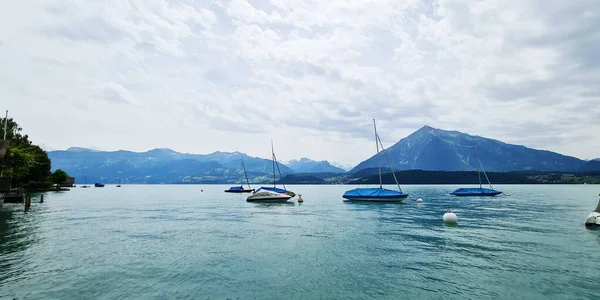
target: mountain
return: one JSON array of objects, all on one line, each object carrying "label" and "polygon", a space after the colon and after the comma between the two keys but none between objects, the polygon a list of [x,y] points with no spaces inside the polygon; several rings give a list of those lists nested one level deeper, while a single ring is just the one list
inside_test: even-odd
[{"label": "mountain", "polygon": [[595,158],[597,159],[593,159],[584,163],[581,168],[581,171],[586,172],[599,172],[600,170],[600,158]]},{"label": "mountain", "polygon": [[[508,144],[492,139],[467,134],[456,131],[448,131],[425,126],[385,150],[389,160],[395,170],[409,170],[456,171],[468,171],[477,170],[479,166],[474,154],[476,150],[485,170],[493,172],[524,171],[532,170],[539,171],[579,171],[584,164],[583,160],[549,151],[532,149],[524,146]],[[375,155],[362,162],[352,169],[349,173],[354,173],[364,169],[377,167],[377,157]],[[389,167],[382,156],[382,171],[389,171]]]},{"label": "mountain", "polygon": [[330,162],[331,165],[335,167],[339,168],[345,171],[346,172],[350,171],[354,166],[355,165],[343,164],[335,162]]},{"label": "mountain", "polygon": [[[135,152],[122,150],[116,151],[100,151],[83,148],[70,148],[66,150],[49,151],[48,155],[52,162],[52,169],[62,169],[72,176],[76,177],[76,183],[92,183],[96,182],[115,183],[120,179],[124,183],[239,183],[243,175],[241,160],[242,156],[249,177],[256,182],[272,182],[272,160],[252,157],[239,152],[215,152],[207,155],[180,153],[170,149],[155,149],[145,152]],[[278,164],[283,178],[293,171],[283,164]]]},{"label": "mountain", "polygon": [[299,160],[293,160],[286,162],[287,166],[297,173],[345,173],[346,171],[340,168],[334,166],[327,161],[315,161],[304,157]]}]

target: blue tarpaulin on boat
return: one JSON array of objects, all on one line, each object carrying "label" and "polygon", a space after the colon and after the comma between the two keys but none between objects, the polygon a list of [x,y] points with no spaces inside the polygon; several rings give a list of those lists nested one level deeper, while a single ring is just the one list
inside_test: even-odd
[{"label": "blue tarpaulin on boat", "polygon": [[494,196],[502,193],[502,191],[486,188],[460,188],[450,193],[451,195],[460,196]]},{"label": "blue tarpaulin on boat", "polygon": [[383,199],[381,200],[390,199],[394,199],[405,198],[409,195],[398,191],[381,188],[357,188],[355,189],[349,190],[344,193],[343,198],[351,200],[368,199]]},{"label": "blue tarpaulin on boat", "polygon": [[230,186],[229,191],[238,191],[245,190],[243,186],[233,186],[235,187],[231,187]]}]

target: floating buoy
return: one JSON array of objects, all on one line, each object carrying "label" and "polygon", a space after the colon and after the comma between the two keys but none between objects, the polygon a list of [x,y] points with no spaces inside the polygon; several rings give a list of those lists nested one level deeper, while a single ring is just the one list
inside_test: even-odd
[{"label": "floating buoy", "polygon": [[200,191],[203,192],[203,190]]},{"label": "floating buoy", "polygon": [[505,196],[510,196],[510,194],[508,193],[504,193]]},{"label": "floating buoy", "polygon": [[443,222],[445,223],[452,224],[456,224],[458,219],[457,215],[449,210],[449,211],[444,214],[443,217]]},{"label": "floating buoy", "polygon": [[298,202],[303,202],[303,199],[301,194],[298,194]]},{"label": "floating buoy", "polygon": [[423,199],[419,197],[416,201],[418,203],[422,203],[423,201]]}]

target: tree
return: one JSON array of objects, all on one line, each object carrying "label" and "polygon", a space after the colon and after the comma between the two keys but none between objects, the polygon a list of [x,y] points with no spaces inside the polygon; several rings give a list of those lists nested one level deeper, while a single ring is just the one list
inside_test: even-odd
[{"label": "tree", "polygon": [[[27,186],[34,186],[37,188],[50,187],[51,163],[46,152],[38,146],[33,144],[29,139],[28,135],[21,134],[22,129],[18,125],[11,117],[7,121],[7,127],[6,138],[10,143],[8,148],[4,157],[0,162],[0,173],[3,177],[7,177],[11,178],[12,183],[18,185],[24,184]],[[0,121],[3,130],[5,120],[3,117]],[[4,133],[0,132],[0,138]]]},{"label": "tree", "polygon": [[64,171],[60,169],[58,169],[52,173],[51,178],[52,182],[57,185],[60,186],[60,184],[64,183],[69,178],[68,174]]}]

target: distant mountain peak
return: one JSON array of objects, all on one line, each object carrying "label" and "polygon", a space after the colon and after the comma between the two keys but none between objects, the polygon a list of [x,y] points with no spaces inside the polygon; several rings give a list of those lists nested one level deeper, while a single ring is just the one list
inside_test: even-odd
[{"label": "distant mountain peak", "polygon": [[161,152],[173,153],[177,152],[169,148],[156,148],[149,151],[150,152]]},{"label": "distant mountain peak", "polygon": [[317,161],[310,159],[306,157],[301,157],[303,158],[290,160],[283,163],[296,172],[317,173],[323,172],[338,173],[344,173],[346,170],[333,165],[325,160]]},{"label": "distant mountain peak", "polygon": [[99,150],[97,150],[81,147],[70,147],[65,150],[65,151],[74,152],[99,152]]},{"label": "distant mountain peak", "polygon": [[[386,149],[389,159],[395,170],[404,170],[417,169],[437,171],[466,171],[477,170],[479,166],[474,157],[474,146],[476,146],[478,156],[488,171],[525,171],[529,170],[544,171],[570,171],[577,170],[582,166],[582,161],[576,158],[562,155],[553,152],[531,149],[524,146],[507,144],[497,140],[455,131],[437,129],[426,125],[402,139],[392,146]],[[355,166],[350,172],[354,173],[362,169],[377,167],[377,158],[375,155]]]}]

